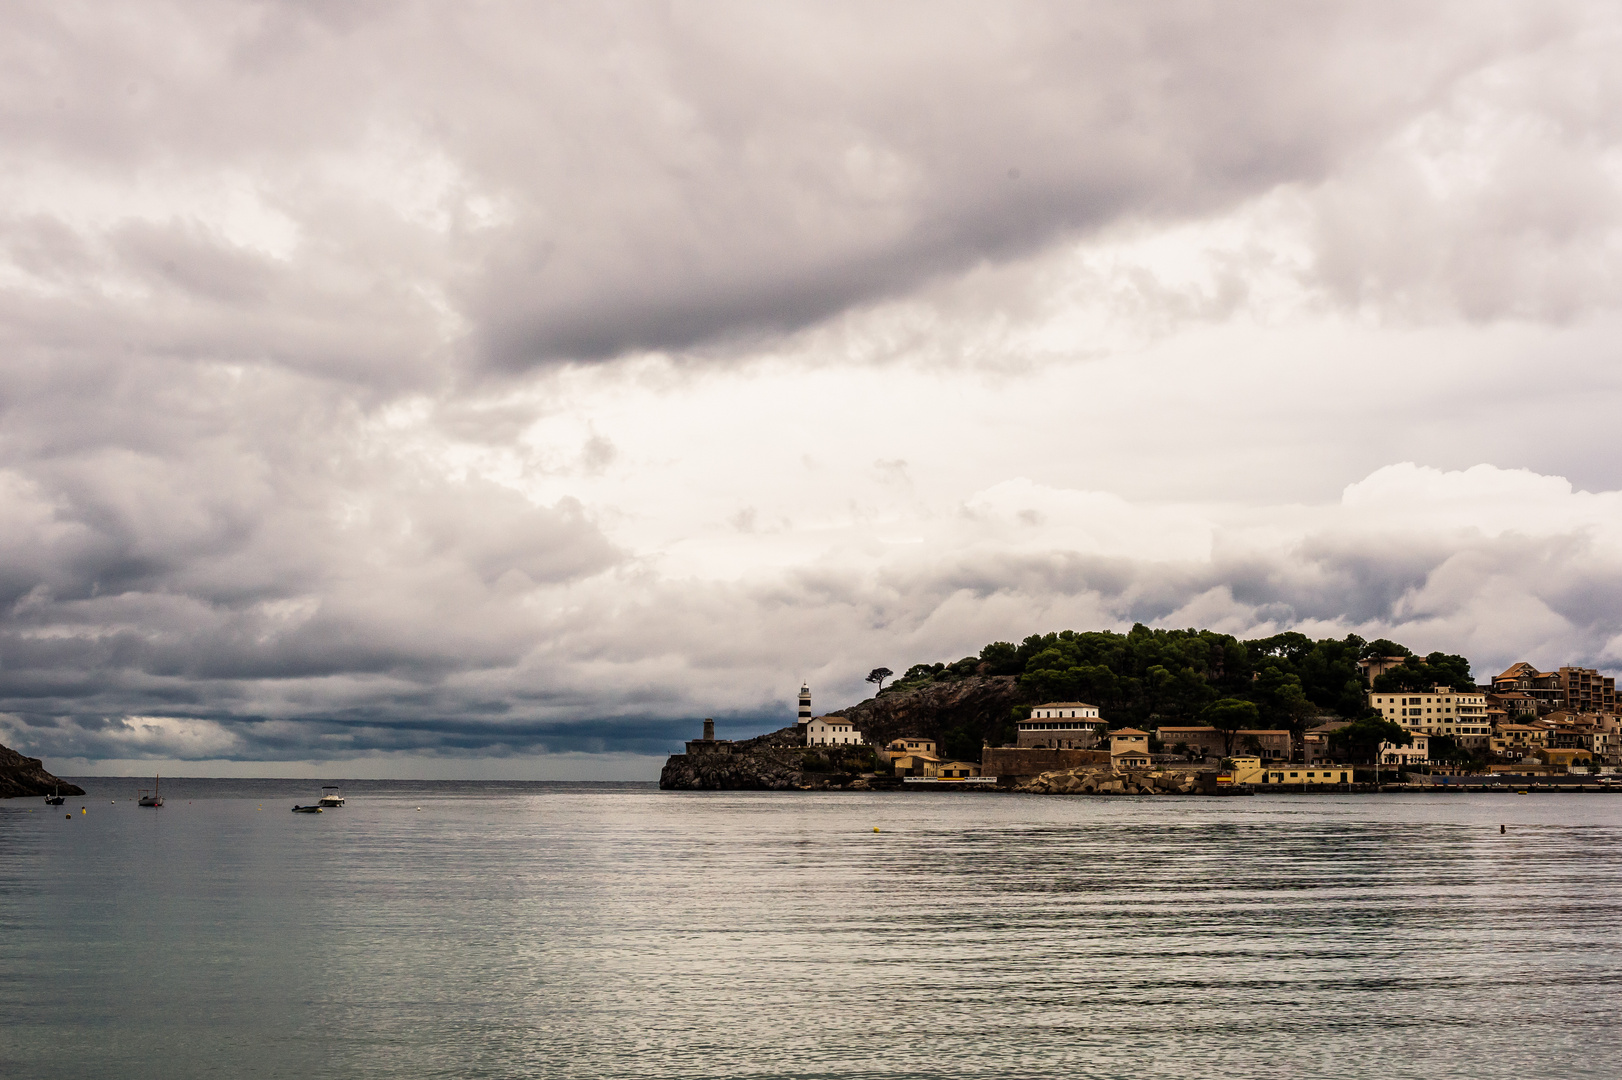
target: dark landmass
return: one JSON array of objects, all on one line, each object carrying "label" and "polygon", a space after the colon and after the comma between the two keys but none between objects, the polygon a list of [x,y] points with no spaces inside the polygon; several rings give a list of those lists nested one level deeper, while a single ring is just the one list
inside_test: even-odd
[{"label": "dark landmass", "polygon": [[[1222,729],[1285,728],[1297,733],[1327,721],[1378,719],[1369,714],[1359,660],[1377,658],[1401,663],[1376,677],[1373,689],[1394,692],[1443,684],[1462,689],[1474,687],[1467,658],[1436,652],[1421,657],[1397,642],[1355,636],[1314,640],[1294,631],[1248,641],[1212,631],[1152,629],[1140,624],[1126,633],[1065,631],[1029,636],[1018,644],[997,641],[958,661],[914,664],[871,699],[828,713],[852,720],[868,747],[803,747],[797,726],[714,748],[716,752],[672,755],[661,774],[661,787],[721,790],[778,790],[820,788],[867,788],[883,785],[890,777],[861,776],[876,769],[871,750],[903,737],[934,738],[942,758],[980,762],[982,748],[1014,745],[1018,723],[1040,702],[1078,700],[1098,706],[1110,727],[1212,724]],[[1114,780],[1067,778],[1057,784],[1089,791],[1113,790]],[[1122,788],[1168,789],[1132,780]],[[869,681],[891,673],[878,667]]]},{"label": "dark landmass", "polygon": [[671,755],[660,774],[661,789],[724,790],[865,790],[873,787],[873,780],[862,775],[872,772],[876,762],[870,746],[808,747],[801,744],[802,733],[796,724],[755,738],[724,744],[721,752]]},{"label": "dark landmass", "polygon": [[83,796],[86,792],[82,788],[64,781],[45,770],[40,759],[26,757],[7,747],[0,746],[0,798],[6,798],[47,795],[56,792],[68,796]]}]

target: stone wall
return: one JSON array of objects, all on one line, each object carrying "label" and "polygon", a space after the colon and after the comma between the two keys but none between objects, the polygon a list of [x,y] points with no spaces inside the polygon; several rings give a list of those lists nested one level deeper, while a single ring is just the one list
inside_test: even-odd
[{"label": "stone wall", "polygon": [[1004,777],[1033,777],[1045,772],[1061,771],[1090,766],[1110,767],[1110,754],[1103,750],[984,747],[981,754],[981,775]]}]

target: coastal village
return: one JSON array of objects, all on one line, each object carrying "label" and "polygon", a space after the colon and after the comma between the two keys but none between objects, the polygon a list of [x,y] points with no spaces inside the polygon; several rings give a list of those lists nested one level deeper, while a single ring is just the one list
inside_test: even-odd
[{"label": "coastal village", "polygon": [[[1003,745],[984,744],[973,761],[943,753],[939,740],[921,732],[874,742],[844,714],[814,715],[809,686],[801,685],[796,727],[740,743],[715,739],[713,721],[705,720],[703,738],[687,742],[685,757],[695,761],[793,747],[850,763],[868,755],[872,767],[842,785],[819,782],[816,773],[793,787],[957,787],[1071,794],[1206,794],[1402,787],[1500,788],[1518,785],[1622,787],[1622,725],[1614,679],[1588,667],[1564,666],[1549,672],[1518,661],[1486,684],[1463,690],[1443,682],[1424,690],[1395,692],[1375,688],[1381,675],[1413,658],[1393,655],[1359,660],[1367,718],[1382,720],[1402,736],[1381,739],[1371,752],[1356,758],[1344,736],[1356,721],[1328,716],[1294,729],[1197,725],[1113,726],[1099,706],[1079,701],[1053,701],[1016,709],[1015,739]],[[664,782],[664,786],[712,786]]]}]

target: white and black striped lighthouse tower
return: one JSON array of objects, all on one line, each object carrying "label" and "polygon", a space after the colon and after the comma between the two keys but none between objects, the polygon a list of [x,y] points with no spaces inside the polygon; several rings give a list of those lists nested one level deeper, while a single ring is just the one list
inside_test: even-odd
[{"label": "white and black striped lighthouse tower", "polygon": [[799,694],[798,703],[798,724],[802,730],[809,724],[812,718],[811,701],[811,695],[808,684],[802,684]]}]

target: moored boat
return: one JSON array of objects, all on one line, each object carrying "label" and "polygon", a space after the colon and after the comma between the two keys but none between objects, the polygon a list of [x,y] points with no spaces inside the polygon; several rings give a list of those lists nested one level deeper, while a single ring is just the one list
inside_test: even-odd
[{"label": "moored boat", "polygon": [[341,807],[346,804],[340,788],[336,786],[323,786],[321,796],[317,805],[324,808]]},{"label": "moored boat", "polygon": [[292,812],[297,813],[313,813],[318,814],[322,812],[321,807],[316,805],[299,805],[295,804],[292,808]]},{"label": "moored boat", "polygon": [[138,800],[138,805],[142,807],[162,807],[164,803],[160,788],[161,777],[155,776],[155,787],[150,793],[142,788]]}]

